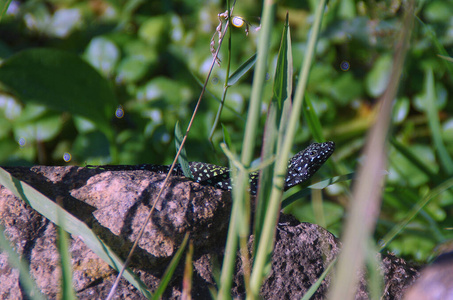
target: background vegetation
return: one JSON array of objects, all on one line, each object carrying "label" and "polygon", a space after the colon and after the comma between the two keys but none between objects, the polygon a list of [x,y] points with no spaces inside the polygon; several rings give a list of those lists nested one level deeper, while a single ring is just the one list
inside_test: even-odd
[{"label": "background vegetation", "polygon": [[[4,62],[0,76],[0,165],[57,165],[170,163],[175,153],[173,134],[176,122],[186,127],[212,59],[210,44],[219,21],[217,15],[226,9],[222,1],[88,1],[57,0],[53,1],[12,1],[0,24],[0,59]],[[394,104],[393,124],[390,133],[389,164],[381,212],[375,236],[377,242],[396,225],[401,223],[411,209],[438,184],[452,175],[451,156],[453,152],[453,104],[448,100],[452,90],[453,63],[437,55],[451,56],[453,51],[453,1],[417,1],[415,22],[397,99]],[[306,93],[321,121],[325,136],[337,144],[337,149],[331,160],[335,167],[327,166],[315,177],[319,180],[353,172],[363,159],[360,154],[368,130],[378,109],[377,102],[388,82],[395,42],[402,25],[401,1],[367,1],[340,0],[328,2]],[[249,72],[229,89],[219,126],[212,128],[224,89],[226,64],[215,68],[186,146],[189,160],[227,165],[227,160],[219,146],[224,138],[223,129],[230,134],[232,148],[241,148],[253,72]],[[436,248],[452,238],[453,194],[445,192],[431,200],[386,249],[415,261],[424,262],[431,257]],[[273,78],[285,15],[289,12],[295,75],[303,59],[308,31],[312,24],[312,13],[317,3],[313,1],[279,1],[271,43],[265,102],[271,101]],[[342,184],[327,188],[323,197],[315,194],[305,201],[298,201],[287,209],[301,220],[319,224],[339,236],[348,201],[348,191]],[[237,1],[234,13],[250,23],[247,35],[244,26],[233,30],[230,69],[235,70],[256,52],[257,33],[260,23],[261,6],[254,1]],[[301,124],[294,140],[293,153],[307,146],[313,139],[302,115]],[[78,87],[69,97],[59,97],[58,90],[64,94],[75,82]],[[79,67],[78,56],[95,69]],[[261,135],[263,130],[267,106],[262,106]],[[224,43],[220,56],[224,62],[229,52]],[[261,143],[257,142],[255,153],[259,156]],[[44,68],[45,61],[50,61],[53,68]],[[36,47],[49,49],[36,52]]]}]

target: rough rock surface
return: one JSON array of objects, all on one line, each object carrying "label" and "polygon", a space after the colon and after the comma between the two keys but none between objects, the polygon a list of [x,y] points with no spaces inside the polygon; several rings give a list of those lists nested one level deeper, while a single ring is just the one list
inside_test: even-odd
[{"label": "rough rock surface", "polygon": [[[204,186],[180,177],[172,177],[147,227],[131,263],[131,268],[152,291],[157,287],[159,280],[173,255],[188,231],[194,246],[194,270],[192,292],[192,299],[211,299],[209,288],[216,285],[213,276],[213,266],[221,264],[231,205],[230,193]],[[53,167],[37,166],[32,168],[18,167],[6,169],[15,177],[28,183],[51,199],[61,199],[64,208],[86,224],[121,257],[126,257],[151,207],[153,198],[160,188],[165,176],[147,171],[106,171],[76,167]],[[264,299],[299,299],[316,280],[339,252],[339,243],[332,234],[317,225],[299,222],[290,216],[282,215],[279,221],[271,272],[260,291]],[[0,185],[0,222],[5,228],[6,235],[16,250],[30,266],[30,273],[43,293],[53,299],[58,297],[60,282],[59,258],[56,243],[56,226]],[[88,249],[79,236],[73,235],[69,249],[72,257],[74,289],[80,299],[106,298],[117,272]],[[399,258],[388,256],[382,259],[381,270],[385,277],[386,291],[385,299],[401,299],[405,290],[418,276],[418,272]],[[24,298],[17,271],[8,266],[6,254],[0,252],[0,298]],[[181,263],[166,290],[165,299],[181,298],[183,268]],[[140,299],[145,298],[130,284],[122,278],[116,298]],[[244,290],[241,265],[238,259],[238,269],[235,276],[232,296],[244,299]],[[313,298],[322,299],[326,294],[330,280],[328,275]],[[365,282],[362,278],[356,299],[368,299]],[[249,248],[254,240],[250,237]]]}]

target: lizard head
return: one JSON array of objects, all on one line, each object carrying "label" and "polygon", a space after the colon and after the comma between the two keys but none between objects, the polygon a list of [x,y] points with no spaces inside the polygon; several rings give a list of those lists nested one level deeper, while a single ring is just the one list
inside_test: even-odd
[{"label": "lizard head", "polygon": [[330,141],[329,142],[319,143],[314,143],[312,144],[304,150],[298,153],[290,159],[288,166],[288,170],[285,182],[284,191],[294,186],[307,180],[324,164],[334,151],[335,147],[335,143]]}]

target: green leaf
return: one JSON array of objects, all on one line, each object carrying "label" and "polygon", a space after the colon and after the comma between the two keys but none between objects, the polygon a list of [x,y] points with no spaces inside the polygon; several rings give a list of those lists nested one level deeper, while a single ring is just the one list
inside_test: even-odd
[{"label": "green leaf", "polygon": [[116,65],[121,55],[120,50],[113,42],[108,39],[104,37],[96,37],[90,41],[85,51],[85,57],[88,62],[103,74],[107,76],[113,74]]},{"label": "green leaf", "polygon": [[373,97],[379,97],[385,90],[387,86],[393,62],[391,55],[382,55],[376,62],[372,69],[369,73],[366,78],[366,84],[367,92]]},{"label": "green leaf", "polygon": [[24,138],[28,141],[49,141],[55,138],[61,131],[63,124],[61,116],[54,113],[50,113],[45,115],[34,120],[31,120],[27,122],[18,122],[16,126],[13,129],[16,141],[20,139],[20,138]]},{"label": "green leaf", "polygon": [[357,16],[356,7],[355,1],[349,0],[342,0],[341,2],[340,0],[338,15],[341,16],[342,19],[352,19]]},{"label": "green leaf", "polygon": [[[184,147],[182,146],[183,147],[178,158],[178,160],[180,164],[183,171],[185,177],[193,179],[193,175],[189,167],[189,164],[187,159],[187,155]],[[180,149],[182,141],[184,136],[182,135],[181,130],[178,121],[175,126],[175,143],[176,149]]]},{"label": "green leaf", "polygon": [[163,15],[164,16],[154,16],[146,20],[140,27],[138,31],[138,34],[140,38],[148,43],[152,48],[157,49],[165,47],[169,38],[169,28],[170,24],[169,20],[167,16]]},{"label": "green leaf", "polygon": [[423,11],[423,15],[429,23],[443,22],[448,23],[446,22],[450,22],[452,14],[453,14],[453,6],[451,2],[449,1],[429,1],[433,3],[428,2]]},{"label": "green leaf", "polygon": [[26,103],[35,103],[44,105],[54,110],[63,111],[82,116],[96,123],[107,136],[112,137],[113,133],[110,127],[110,120],[114,115],[117,103],[113,90],[107,81],[92,67],[75,54],[53,49],[29,49],[14,55],[5,61],[0,67],[0,82],[9,89],[21,100]]},{"label": "green leaf", "polygon": [[396,99],[392,113],[392,118],[394,123],[398,124],[402,123],[407,117],[409,113],[410,107],[410,102],[408,98],[406,97],[402,97],[397,99]]},{"label": "green leaf", "polygon": [[141,58],[133,57],[127,57],[121,61],[118,67],[118,75],[117,77],[119,81],[128,83],[137,81],[143,78],[146,74],[149,68],[149,63],[145,62]]},{"label": "green leaf", "polygon": [[74,158],[88,158],[92,164],[94,159],[96,163],[104,164],[109,162],[109,154],[108,141],[102,133],[98,131],[93,131],[95,132],[82,133],[77,136],[74,140],[71,151]]}]

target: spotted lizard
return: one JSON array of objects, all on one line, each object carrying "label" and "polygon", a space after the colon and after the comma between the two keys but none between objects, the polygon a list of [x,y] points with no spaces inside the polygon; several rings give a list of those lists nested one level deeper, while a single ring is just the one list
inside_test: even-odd
[{"label": "spotted lizard", "polygon": [[[288,169],[285,181],[284,191],[307,180],[315,174],[318,170],[327,160],[331,155],[335,148],[335,143],[330,141],[322,143],[313,143],[303,150],[299,152],[290,159],[288,165]],[[229,168],[201,162],[190,162],[189,167],[196,182],[206,185],[210,185],[223,190],[232,190]],[[160,165],[145,164],[141,165],[115,165],[93,166],[87,166],[109,171],[140,170],[146,170],[158,173],[168,173],[170,166],[166,165]],[[258,187],[259,171],[250,173],[250,194],[255,195]],[[178,176],[184,176],[181,166],[178,163],[173,170],[173,175]]]}]

